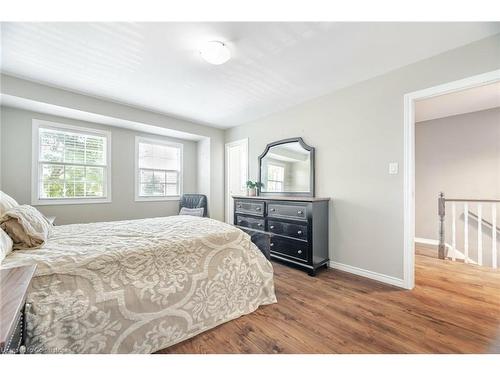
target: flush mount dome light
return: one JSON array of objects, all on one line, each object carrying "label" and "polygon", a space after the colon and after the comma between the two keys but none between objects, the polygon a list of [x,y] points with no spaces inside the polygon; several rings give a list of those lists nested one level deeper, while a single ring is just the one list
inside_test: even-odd
[{"label": "flush mount dome light", "polygon": [[205,61],[211,64],[218,65],[224,64],[226,62],[231,58],[231,54],[229,50],[225,44],[219,41],[211,41],[206,43],[200,50],[200,54]]}]

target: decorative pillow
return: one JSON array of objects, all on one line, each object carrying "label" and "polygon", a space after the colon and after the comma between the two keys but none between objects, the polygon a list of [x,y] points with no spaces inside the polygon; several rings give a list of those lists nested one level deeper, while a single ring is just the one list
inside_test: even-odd
[{"label": "decorative pillow", "polygon": [[204,213],[204,208],[190,208],[182,207],[179,213],[179,215],[186,215],[203,217]]},{"label": "decorative pillow", "polygon": [[22,205],[9,209],[0,219],[0,226],[11,238],[14,244],[13,249],[37,248],[43,245],[49,236],[52,226],[42,213],[32,206],[26,205]]},{"label": "decorative pillow", "polygon": [[13,242],[11,238],[0,228],[0,264],[6,256],[12,251],[13,247]]},{"label": "decorative pillow", "polygon": [[5,193],[1,191],[0,192],[0,218],[8,209],[16,207],[20,205],[11,197]]}]

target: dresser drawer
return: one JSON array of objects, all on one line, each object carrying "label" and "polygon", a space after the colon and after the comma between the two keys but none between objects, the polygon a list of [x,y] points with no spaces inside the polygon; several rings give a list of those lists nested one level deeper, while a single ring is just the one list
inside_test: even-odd
[{"label": "dresser drawer", "polygon": [[302,241],[292,240],[285,239],[277,236],[272,236],[270,246],[271,253],[275,253],[287,256],[307,263],[308,258],[309,248],[307,243]]},{"label": "dresser drawer", "polygon": [[291,205],[275,203],[269,203],[267,211],[268,217],[272,217],[292,219],[307,220],[307,205]]},{"label": "dresser drawer", "polygon": [[264,230],[265,228],[265,221],[264,219],[254,218],[246,216],[241,215],[237,215],[236,218],[236,223],[238,226],[245,227],[253,229]]},{"label": "dresser drawer", "polygon": [[235,203],[235,212],[237,213],[241,213],[262,216],[264,216],[265,208],[265,202],[261,201],[255,201],[235,200],[234,205]]},{"label": "dresser drawer", "polygon": [[273,220],[268,220],[268,231],[272,233],[292,237],[303,240],[307,240],[307,225],[298,224],[294,224]]},{"label": "dresser drawer", "polygon": [[267,259],[270,259],[270,237],[271,237],[269,233],[250,229],[244,228],[240,229],[250,235],[251,239],[251,240],[261,251]]}]

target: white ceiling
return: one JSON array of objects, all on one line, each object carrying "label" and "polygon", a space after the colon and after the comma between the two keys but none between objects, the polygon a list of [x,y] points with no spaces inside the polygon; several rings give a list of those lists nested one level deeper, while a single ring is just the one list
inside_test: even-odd
[{"label": "white ceiling", "polygon": [[500,82],[490,84],[438,96],[416,102],[415,113],[416,122],[420,122],[456,115],[479,111],[493,108],[500,107]]},{"label": "white ceiling", "polygon": [[[219,127],[230,127],[246,123],[338,89],[500,32],[500,23],[2,23],[2,69],[4,73],[55,86]],[[231,50],[233,57],[228,63],[218,66],[209,65],[200,58],[197,50],[201,42],[215,39],[225,42]]]}]

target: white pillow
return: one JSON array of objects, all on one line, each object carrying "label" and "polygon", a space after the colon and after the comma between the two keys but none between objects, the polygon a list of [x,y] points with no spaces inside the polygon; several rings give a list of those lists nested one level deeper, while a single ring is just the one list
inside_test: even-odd
[{"label": "white pillow", "polygon": [[196,216],[203,217],[204,213],[204,208],[190,208],[182,207],[179,213],[179,215],[183,215]]},{"label": "white pillow", "polygon": [[8,210],[19,205],[14,199],[5,193],[1,191],[0,192],[0,217]]},{"label": "white pillow", "polygon": [[12,251],[13,247],[13,241],[7,234],[4,230],[0,228],[0,264],[6,256]]}]

